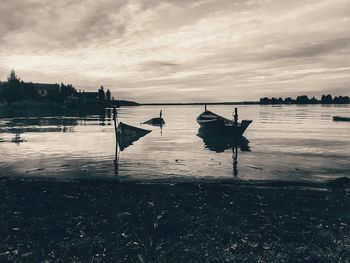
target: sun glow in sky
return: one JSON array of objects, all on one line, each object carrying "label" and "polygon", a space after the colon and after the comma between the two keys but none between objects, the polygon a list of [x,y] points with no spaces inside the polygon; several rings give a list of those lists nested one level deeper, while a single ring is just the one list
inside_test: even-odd
[{"label": "sun glow in sky", "polygon": [[147,102],[180,102],[256,100],[264,96],[295,96],[304,94],[319,96],[325,93],[336,95],[350,95],[350,2],[346,0],[254,0],[249,1],[219,0],[151,0],[147,1],[83,0],[15,0],[0,2],[0,80],[5,80],[10,70],[14,68],[19,76],[26,81],[52,83],[71,83],[78,89],[89,91],[98,89],[101,84],[110,89],[116,98]]}]

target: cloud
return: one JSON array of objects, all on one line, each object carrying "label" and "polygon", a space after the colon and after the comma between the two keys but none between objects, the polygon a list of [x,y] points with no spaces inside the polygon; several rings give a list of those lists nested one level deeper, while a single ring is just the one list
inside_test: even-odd
[{"label": "cloud", "polygon": [[315,95],[333,91],[349,95],[350,67],[350,6],[347,0],[329,0],[287,1],[269,0],[263,1],[197,0],[185,1],[169,0],[163,1],[157,0],[143,1],[139,0],[119,1],[68,0],[56,1],[32,0],[14,0],[5,2],[0,9],[0,79],[4,79],[13,66],[24,80],[39,82],[72,82],[78,89],[94,90],[102,84],[124,99],[135,99],[141,101],[180,101],[199,100],[208,101],[257,99],[262,96],[278,96],[306,94]]}]

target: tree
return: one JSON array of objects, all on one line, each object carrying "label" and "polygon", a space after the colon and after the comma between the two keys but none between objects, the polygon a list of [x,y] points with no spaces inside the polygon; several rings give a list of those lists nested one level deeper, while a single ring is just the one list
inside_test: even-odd
[{"label": "tree", "polygon": [[321,103],[324,104],[331,104],[333,100],[332,101],[332,97],[329,93],[327,96],[323,95],[322,94]]},{"label": "tree", "polygon": [[260,104],[269,104],[270,103],[270,99],[267,97],[262,98],[260,100]]},{"label": "tree", "polygon": [[310,101],[311,104],[317,104],[319,101],[313,96]]},{"label": "tree", "polygon": [[291,97],[288,97],[284,99],[284,103],[289,104],[291,104],[295,102]]},{"label": "tree", "polygon": [[104,88],[102,85],[101,87],[98,91],[98,94],[99,100],[103,101],[103,99],[104,101],[106,97],[105,94]]},{"label": "tree", "polygon": [[8,102],[10,103],[19,100],[23,99],[25,95],[24,92],[23,84],[17,76],[14,70],[12,70],[7,79],[8,81],[3,86],[2,94],[4,99]]},{"label": "tree", "polygon": [[111,93],[109,89],[107,89],[106,94],[106,100],[110,101],[111,99]]},{"label": "tree", "polygon": [[14,70],[11,70],[11,71],[7,79],[8,81],[8,83],[15,84],[19,84],[20,82],[20,78],[18,77],[17,76]]},{"label": "tree", "polygon": [[298,96],[296,100],[296,103],[299,104],[308,104],[310,102],[309,98],[305,95],[301,95],[303,96]]}]

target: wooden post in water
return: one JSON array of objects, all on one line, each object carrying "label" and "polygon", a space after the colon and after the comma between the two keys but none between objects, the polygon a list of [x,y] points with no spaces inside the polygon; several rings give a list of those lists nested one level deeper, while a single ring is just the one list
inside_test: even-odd
[{"label": "wooden post in water", "polygon": [[238,110],[239,109],[235,108],[234,115],[233,125],[236,127],[238,126]]},{"label": "wooden post in water", "polygon": [[232,154],[233,162],[233,176],[237,177],[238,173],[237,165],[238,161],[238,147],[237,145],[233,145],[232,150],[233,148],[233,156]]},{"label": "wooden post in water", "polygon": [[113,117],[115,132],[115,136],[116,142],[115,140],[116,146],[115,156],[114,165],[115,171],[115,175],[118,176],[119,172],[119,153],[118,144],[117,127],[117,111],[115,107],[113,107]]},{"label": "wooden post in water", "polygon": [[115,107],[113,107],[113,118],[115,130],[116,133],[117,130],[117,111]]}]

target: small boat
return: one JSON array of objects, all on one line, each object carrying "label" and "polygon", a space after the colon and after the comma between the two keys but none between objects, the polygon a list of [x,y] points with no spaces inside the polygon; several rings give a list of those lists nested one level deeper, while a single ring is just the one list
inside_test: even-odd
[{"label": "small boat", "polygon": [[165,122],[163,118],[159,118],[159,117],[157,118],[153,118],[147,121],[143,122],[143,124],[147,124],[155,126],[160,126],[165,124]]},{"label": "small boat", "polygon": [[161,126],[165,124],[165,122],[163,118],[162,117],[162,111],[161,109],[159,117],[153,118],[147,121],[143,122],[143,124],[147,124],[155,126]]},{"label": "small boat", "polygon": [[206,129],[222,134],[228,134],[236,136],[242,136],[245,131],[252,122],[252,120],[243,120],[239,123],[238,120],[237,108],[235,108],[234,119],[235,120],[230,120],[226,118],[216,114],[210,111],[205,107],[205,111],[197,117],[197,123],[202,127],[200,128]]},{"label": "small boat", "polygon": [[333,121],[350,121],[350,117],[335,116],[333,116]]},{"label": "small boat", "polygon": [[116,130],[116,135],[119,146],[121,151],[131,145],[136,141],[147,134],[151,132],[151,130],[148,130],[136,127],[126,124],[122,122],[119,122],[119,123]]}]

